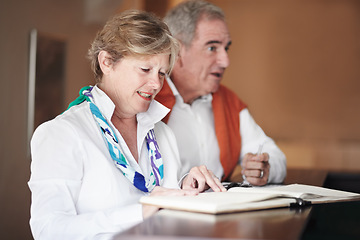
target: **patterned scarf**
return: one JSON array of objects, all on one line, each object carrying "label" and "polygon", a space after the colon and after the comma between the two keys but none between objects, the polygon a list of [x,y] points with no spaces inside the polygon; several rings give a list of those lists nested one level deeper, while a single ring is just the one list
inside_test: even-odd
[{"label": "patterned scarf", "polygon": [[159,186],[163,180],[163,163],[161,155],[159,151],[159,147],[155,138],[154,129],[149,130],[147,134],[146,139],[149,160],[151,164],[151,170],[150,177],[147,179],[140,173],[136,171],[132,168],[122,152],[119,147],[118,140],[113,130],[94,102],[92,94],[91,95],[92,86],[86,86],[81,89],[79,93],[79,97],[69,104],[68,109],[85,101],[89,102],[90,109],[96,122],[97,122],[100,128],[105,140],[105,144],[108,146],[109,152],[116,166],[133,184],[137,188],[142,191],[147,192],[151,192],[155,186]]}]

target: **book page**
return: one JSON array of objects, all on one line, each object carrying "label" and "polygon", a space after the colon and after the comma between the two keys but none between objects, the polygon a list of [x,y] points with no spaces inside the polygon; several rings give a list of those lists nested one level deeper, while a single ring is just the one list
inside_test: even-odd
[{"label": "book page", "polygon": [[303,195],[299,196],[305,200],[309,200],[313,203],[319,202],[331,202],[350,199],[348,200],[360,198],[360,194],[349,192],[337,190],[326,188],[314,186],[299,184],[290,184],[292,185],[287,185],[279,188],[282,188],[279,190],[283,190],[287,192],[294,192],[299,193],[300,191]]},{"label": "book page", "polygon": [[[264,205],[264,200],[275,198],[277,194],[265,192],[266,193],[247,193],[247,194],[236,192],[207,192],[205,193],[201,193],[196,196],[145,196],[140,199],[140,203],[152,205],[167,209],[181,210],[197,212],[210,213],[228,212],[232,212],[236,210],[245,210],[249,207],[248,204],[251,203],[251,204],[258,203],[253,206],[259,207],[256,205]],[[289,204],[289,199],[285,199],[287,200],[281,202],[281,205],[285,205]],[[291,199],[290,202],[295,200]]]},{"label": "book page", "polygon": [[230,188],[228,191],[231,192],[241,192],[245,193],[252,192],[256,193],[261,192],[267,192],[277,194],[278,196],[289,197],[301,198],[308,201],[315,202],[327,202],[348,199],[359,198],[360,194],[343,191],[335,190],[321,187],[299,184],[291,184],[289,185],[279,186],[262,188],[262,187],[243,188],[239,187]]},{"label": "book page", "polygon": [[269,192],[250,192],[246,193],[240,192],[205,192],[195,196],[145,196],[140,199],[140,203],[152,205],[167,209],[190,211],[195,212],[210,213],[214,214],[219,213],[231,212],[246,211],[260,209],[289,206],[290,203],[295,202],[295,200],[291,198],[283,198],[281,199],[277,198],[278,194]]},{"label": "book page", "polygon": [[284,207],[288,207],[293,203],[297,203],[299,198],[312,203],[324,203],[348,200],[357,198],[360,199],[360,194],[353,193],[300,184],[291,184],[291,185],[268,187],[237,187],[231,188],[226,192],[209,192],[201,193],[196,196],[145,196],[140,199],[140,203],[145,204],[153,205],[160,208],[212,214],[248,211]]}]

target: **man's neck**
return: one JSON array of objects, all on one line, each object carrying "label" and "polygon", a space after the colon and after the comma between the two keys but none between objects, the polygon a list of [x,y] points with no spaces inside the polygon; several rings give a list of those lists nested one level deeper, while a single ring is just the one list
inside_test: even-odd
[{"label": "man's neck", "polygon": [[193,101],[200,97],[196,92],[197,91],[193,91],[190,89],[186,88],[186,85],[183,85],[180,79],[180,82],[176,81],[175,77],[174,80],[172,75],[171,80],[172,82],[178,92],[182,98],[184,102],[185,103],[190,105],[194,102]]},{"label": "man's neck", "polygon": [[202,96],[195,96],[194,94],[190,94],[192,93],[187,91],[181,91],[179,88],[178,90],[183,99],[184,103],[191,105],[194,101],[195,100],[200,97]]}]

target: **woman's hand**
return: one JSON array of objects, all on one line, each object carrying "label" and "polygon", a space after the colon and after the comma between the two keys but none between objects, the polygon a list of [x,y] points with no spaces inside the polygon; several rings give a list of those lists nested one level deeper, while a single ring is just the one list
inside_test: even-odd
[{"label": "woman's hand", "polygon": [[[202,192],[210,188],[215,192],[225,192],[227,191],[220,181],[211,171],[206,168],[203,164],[202,166],[192,168],[189,173],[184,179],[182,183],[182,189],[170,189],[158,186],[156,186],[150,194],[150,196],[192,196],[197,195]],[[143,204],[143,217],[146,218],[152,215],[157,212],[159,208],[155,206]]]},{"label": "woman's hand", "polygon": [[202,165],[202,166],[192,168],[189,173],[184,179],[182,183],[182,189],[187,189],[185,190],[191,189],[195,189],[199,191],[200,192],[202,192],[210,188],[215,192],[224,192],[226,191],[225,187],[221,184],[220,180],[209,170],[205,167],[207,166]]},{"label": "woman's hand", "polygon": [[[158,186],[156,186],[150,194],[150,196],[193,196],[198,194],[200,192],[196,189],[171,189]],[[143,217],[144,219],[151,216],[159,210],[159,208],[155,206],[143,204],[142,210],[143,212]]]}]

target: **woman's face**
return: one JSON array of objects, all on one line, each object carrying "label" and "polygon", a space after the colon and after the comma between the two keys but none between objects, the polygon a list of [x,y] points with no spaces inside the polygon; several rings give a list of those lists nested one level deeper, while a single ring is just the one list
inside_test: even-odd
[{"label": "woman's face", "polygon": [[135,57],[129,56],[121,59],[110,67],[108,71],[104,73],[102,81],[99,86],[112,100],[115,104],[115,114],[122,118],[130,118],[134,116],[138,113],[147,111],[151,102],[162,87],[165,76],[169,66],[169,57],[168,53],[163,55],[157,55],[146,57]]}]

